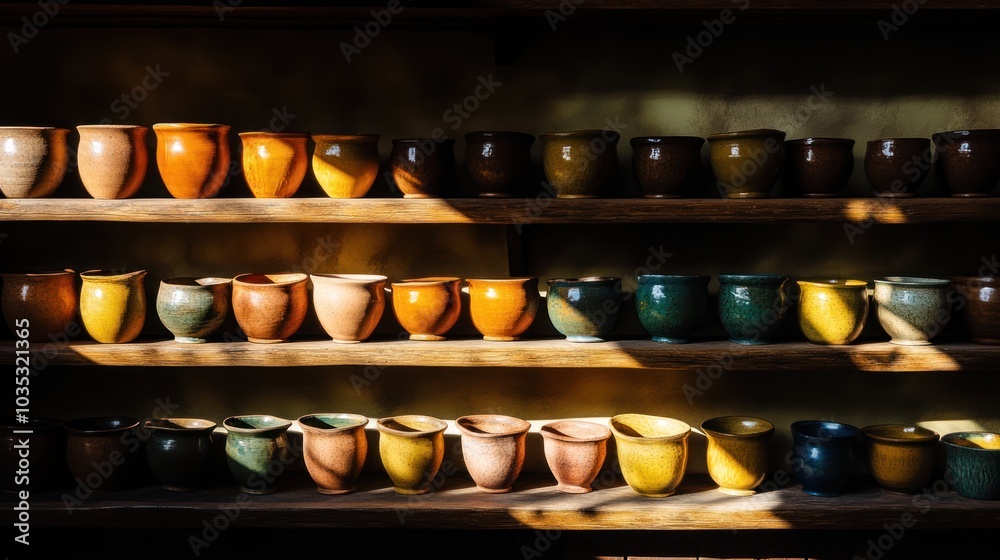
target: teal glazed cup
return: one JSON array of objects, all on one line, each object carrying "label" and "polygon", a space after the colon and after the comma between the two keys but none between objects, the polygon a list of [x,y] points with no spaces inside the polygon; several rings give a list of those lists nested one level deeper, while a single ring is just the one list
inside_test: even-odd
[{"label": "teal glazed cup", "polygon": [[976,500],[1000,500],[1000,433],[986,432],[956,432],[945,435],[942,439],[945,445],[946,463],[946,478],[961,496]]},{"label": "teal glazed cup", "polygon": [[636,304],[639,320],[645,330],[651,334],[653,341],[667,343],[687,343],[691,335],[703,325],[706,313],[708,295],[707,288],[710,280],[709,276],[663,275],[640,275],[638,279],[638,285],[636,293]]},{"label": "teal glazed cup", "polygon": [[241,486],[241,492],[258,495],[274,493],[276,480],[292,461],[287,435],[287,431],[292,425],[291,421],[268,415],[245,415],[226,418],[222,423],[228,432],[225,447],[228,466],[235,479]]},{"label": "teal glazed cup", "polygon": [[789,279],[785,276],[773,274],[719,274],[718,310],[720,321],[731,342],[746,345],[756,345],[769,344],[772,338],[781,326],[787,313],[787,300],[786,285]]},{"label": "teal glazed cup", "polygon": [[617,322],[623,303],[621,288],[621,279],[616,277],[585,277],[573,279],[552,279],[548,281],[547,306],[548,315],[553,326],[571,342],[603,342]]}]

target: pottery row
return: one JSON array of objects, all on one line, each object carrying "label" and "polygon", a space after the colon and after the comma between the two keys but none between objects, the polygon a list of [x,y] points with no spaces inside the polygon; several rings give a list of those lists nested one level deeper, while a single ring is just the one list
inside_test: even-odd
[{"label": "pottery row", "polygon": [[[832,197],[841,195],[854,168],[854,139],[813,137],[785,141],[786,132],[770,128],[697,136],[652,136],[631,138],[633,176],[646,198],[680,198],[693,196],[703,175],[701,151],[707,139],[710,165],[720,197],[759,198],[774,196],[779,177],[784,176],[789,196]],[[291,198],[299,189],[309,170],[327,195],[333,198],[365,197],[380,172],[379,134],[339,135],[257,131],[239,133],[242,146],[240,168],[254,198]],[[928,138],[884,138],[867,142],[863,169],[876,197],[913,197],[934,167],[953,197],[989,197],[1000,179],[1000,130],[941,131]],[[151,126],[157,138],[155,157],[160,176],[170,196],[187,199],[214,197],[232,175],[228,125],[188,123],[162,123]],[[559,198],[615,197],[619,134],[609,129],[540,134],[545,187]],[[144,181],[148,166],[147,127],[136,125],[80,125],[77,160],[81,180],[89,195],[99,199],[122,199],[134,196]],[[51,127],[0,127],[0,189],[7,198],[29,198],[50,196],[63,180],[69,162],[68,129]],[[533,135],[521,132],[483,131],[466,134],[465,170],[482,197],[524,196],[531,177]],[[405,198],[434,198],[455,196],[454,140],[443,137],[393,139],[388,174]]]}]

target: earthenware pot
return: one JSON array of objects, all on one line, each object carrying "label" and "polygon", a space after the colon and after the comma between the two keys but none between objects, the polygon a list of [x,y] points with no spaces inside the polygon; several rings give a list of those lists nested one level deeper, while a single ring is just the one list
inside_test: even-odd
[{"label": "earthenware pot", "polygon": [[143,429],[149,434],[146,446],[146,455],[149,468],[154,477],[165,489],[175,491],[191,491],[203,484],[211,473],[214,457],[212,435],[217,423],[208,420],[188,418],[154,418],[143,421]]},{"label": "earthenware pot", "polygon": [[540,303],[540,295],[538,289],[538,278],[522,278],[468,279],[470,316],[474,326],[483,336],[484,340],[495,341],[517,341],[530,326],[534,320]]},{"label": "earthenware pot", "polygon": [[862,439],[861,430],[848,424],[815,420],[792,422],[793,448],[791,458],[792,468],[796,478],[806,492],[815,496],[828,497],[840,495],[844,488],[851,482],[855,472]]},{"label": "earthenware pot", "polygon": [[946,456],[946,480],[952,483],[959,494],[964,497],[977,500],[1000,500],[1000,434],[991,432],[983,431],[979,432],[958,432],[945,435],[942,439],[944,443]]},{"label": "earthenware pot", "polygon": [[431,481],[435,478],[442,463],[444,455],[444,440],[443,433],[448,423],[434,417],[419,415],[402,415],[378,419],[377,424],[380,456],[384,467],[393,483],[395,492],[405,495],[417,495],[429,492]]},{"label": "earthenware pot", "polygon": [[213,124],[179,123],[158,123],[152,127],[157,140],[156,157],[159,173],[168,191],[174,198],[185,199],[213,198],[226,182],[230,169],[230,147],[228,137],[230,129],[229,125]]},{"label": "earthenware pot", "polygon": [[769,343],[784,321],[787,311],[787,295],[785,287],[788,280],[786,276],[771,274],[719,274],[718,310],[721,323],[732,342],[745,345],[757,345]]},{"label": "earthenware pot", "polygon": [[307,146],[309,135],[305,133],[277,132],[262,132],[257,131],[238,133],[242,143],[241,161],[244,177],[254,198],[287,198],[292,196],[298,191],[309,167],[309,158]]},{"label": "earthenware pot", "polygon": [[928,175],[931,165],[931,140],[924,138],[889,138],[868,141],[865,155],[864,168],[866,176],[878,197],[902,198],[914,197]]},{"label": "earthenware pot", "polygon": [[772,129],[756,129],[751,130],[712,134],[707,137],[710,150],[710,164],[716,179],[719,192],[726,198],[765,198],[769,196],[783,170],[785,155],[785,132]]},{"label": "earthenware pot", "polygon": [[370,420],[363,415],[340,413],[322,413],[302,416],[297,422],[303,432],[303,453],[306,469],[316,486],[319,493],[330,495],[346,494],[354,491],[356,482],[366,461],[368,446],[365,428]]},{"label": "earthenware pot", "polygon": [[336,135],[314,134],[312,138],[314,146],[311,162],[313,174],[323,190],[330,198],[360,198],[365,196],[378,176],[380,161],[378,148],[379,134]]},{"label": "earthenware pot", "polygon": [[455,169],[454,154],[454,140],[448,139],[436,141],[432,138],[393,139],[390,157],[390,171],[397,189],[403,194],[404,198],[440,198],[450,195],[453,186]]},{"label": "earthenware pot", "polygon": [[838,197],[850,178],[854,167],[854,157],[853,150],[855,143],[854,139],[842,138],[811,137],[785,141],[786,160],[784,175],[784,180],[788,193],[809,198]]},{"label": "earthenware pot", "polygon": [[242,492],[256,495],[274,493],[277,488],[276,484],[280,477],[294,461],[288,441],[287,432],[292,425],[290,421],[270,415],[244,415],[225,418],[223,425],[228,432],[225,445],[227,461],[230,471],[241,487]]},{"label": "earthenware pot", "polygon": [[88,193],[95,199],[124,199],[133,197],[141,186],[147,171],[149,158],[146,143],[148,127],[135,125],[82,125],[77,127],[80,139],[77,155],[77,162],[80,179]]},{"label": "earthenware pot", "polygon": [[979,129],[942,132],[931,135],[936,151],[935,168],[938,175],[952,197],[983,197],[992,196],[993,190],[1000,181],[1000,129]]},{"label": "earthenware pot", "polygon": [[560,420],[542,425],[540,432],[543,437],[543,449],[546,462],[557,483],[557,490],[567,493],[588,493],[592,491],[592,484],[598,475],[605,461],[607,453],[607,441],[612,437],[608,427],[593,422],[578,420]]},{"label": "earthenware pot", "polygon": [[616,324],[623,305],[623,296],[621,290],[621,279],[614,277],[585,277],[583,278],[551,279],[547,281],[548,288],[546,305],[549,318],[553,326],[571,342],[603,342]]},{"label": "earthenware pot", "polygon": [[640,322],[644,329],[651,334],[653,341],[668,343],[686,343],[691,335],[701,328],[705,318],[708,298],[707,287],[711,278],[707,276],[687,275],[639,275],[636,293],[636,306]]},{"label": "earthenware pot", "polygon": [[902,425],[874,425],[863,428],[865,444],[865,458],[869,473],[884,490],[889,492],[910,493],[917,492],[931,481],[935,465],[935,452],[940,436],[932,430],[918,426]]},{"label": "earthenware pot", "polygon": [[708,441],[707,454],[707,464],[709,475],[719,487],[720,492],[730,495],[745,496],[756,493],[756,488],[762,483],[768,472],[769,448],[769,440],[774,431],[774,426],[766,420],[748,416],[721,416],[704,421],[701,427]]},{"label": "earthenware pot", "polygon": [[561,198],[596,198],[610,196],[617,172],[617,145],[621,134],[608,130],[583,130],[559,133],[549,133],[540,135],[541,140],[543,172],[556,197]]},{"label": "earthenware pot", "polygon": [[951,282],[952,287],[956,292],[960,303],[956,305],[973,342],[984,344],[1000,345],[1000,279],[993,277],[952,277]]},{"label": "earthenware pot", "polygon": [[143,444],[136,432],[139,426],[139,421],[129,417],[92,417],[70,420],[65,424],[66,436],[66,458],[69,471],[77,485],[94,490],[106,491],[119,489],[136,483],[143,463]]},{"label": "earthenware pot", "polygon": [[81,272],[82,286],[79,302],[81,318],[87,332],[95,340],[102,343],[127,343],[135,339],[140,335],[144,325],[146,313],[146,297],[144,283],[147,272],[143,270],[124,273],[96,270]]},{"label": "earthenware pot", "polygon": [[309,305],[309,296],[307,287],[308,275],[301,273],[269,274],[250,273],[236,276],[233,280],[232,290],[233,294],[232,307],[238,324],[251,343],[273,343],[286,341],[298,331],[304,321]]},{"label": "earthenware pot", "polygon": [[59,187],[67,170],[68,158],[67,129],[48,127],[0,127],[0,191],[8,198],[37,198],[49,196]]},{"label": "earthenware pot", "polygon": [[615,438],[619,463],[625,481],[636,493],[651,497],[665,497],[673,495],[684,477],[687,465],[690,430],[689,424],[676,419],[642,414],[622,414],[611,417],[610,428]]},{"label": "earthenware pot", "polygon": [[697,187],[701,175],[702,165],[701,151],[705,141],[702,137],[675,136],[648,136],[631,138],[633,175],[645,198],[684,198],[692,195]]},{"label": "earthenware pot", "polygon": [[[3,285],[2,290],[2,310],[5,322],[11,333],[27,329],[29,342],[45,342],[50,340],[50,336],[77,330],[76,322],[78,311],[78,292],[75,272],[69,269],[60,271],[29,273],[0,273]],[[28,320],[26,329],[23,320]]]},{"label": "earthenware pot", "polygon": [[166,279],[160,282],[156,303],[156,311],[161,322],[175,337],[175,341],[181,343],[202,343],[218,330],[228,315],[231,298],[232,279],[227,278],[205,277],[178,277]]},{"label": "earthenware pot", "polygon": [[534,136],[526,133],[503,131],[479,131],[466,134],[465,166],[469,177],[481,197],[509,197],[524,193],[524,185],[530,180],[531,168],[531,155],[530,150],[535,140]]},{"label": "earthenware pot", "polygon": [[314,274],[310,276],[313,286],[313,305],[322,327],[335,343],[355,343],[365,340],[371,336],[383,314],[385,306],[385,289],[388,277],[377,275],[344,274]]},{"label": "earthenware pot", "polygon": [[840,345],[851,344],[861,333],[867,320],[869,309],[868,283],[860,280],[806,280],[796,281],[801,290],[798,305],[799,325],[807,340],[819,344]]},{"label": "earthenware pot", "polygon": [[525,439],[531,423],[514,417],[492,414],[462,416],[456,420],[456,425],[461,433],[462,451],[465,464],[470,475],[479,490],[489,493],[508,493],[522,470],[525,457]]},{"label": "earthenware pot", "polygon": [[461,279],[453,277],[426,277],[428,278],[409,279],[392,283],[392,304],[397,321],[409,334],[409,340],[437,341],[444,340],[447,332],[456,324],[461,312],[460,287]]},{"label": "earthenware pot", "polygon": [[950,286],[950,281],[943,279],[908,277],[887,277],[875,280],[874,298],[877,310],[877,316],[882,327],[891,338],[890,342],[901,345],[929,345],[931,341],[950,320],[952,305],[948,298]]},{"label": "earthenware pot", "polygon": [[[0,491],[15,492],[22,490],[37,491],[45,491],[68,487],[71,482],[66,459],[66,441],[65,422],[59,419],[34,417],[25,422],[18,422],[15,417],[2,417],[0,421],[0,466],[7,475],[0,477]],[[19,433],[27,430],[32,433]],[[18,475],[18,470],[25,471]]]}]

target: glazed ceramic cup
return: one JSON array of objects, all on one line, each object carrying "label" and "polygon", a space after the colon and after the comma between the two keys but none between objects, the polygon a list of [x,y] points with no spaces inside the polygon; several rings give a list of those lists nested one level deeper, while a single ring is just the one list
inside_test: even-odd
[{"label": "glazed ceramic cup", "polygon": [[707,287],[710,281],[710,276],[661,275],[639,275],[636,296],[636,306],[640,322],[645,330],[651,334],[653,341],[668,343],[687,343],[689,339],[703,324],[706,314],[708,294]]},{"label": "glazed ceramic cup", "polygon": [[205,483],[211,473],[214,457],[212,435],[217,423],[208,420],[188,418],[154,418],[143,421],[143,430],[149,434],[146,446],[146,455],[148,466],[155,479],[167,490],[178,491],[191,491]]},{"label": "glazed ceramic cup", "polygon": [[185,199],[211,198],[215,196],[225,183],[230,169],[230,147],[228,138],[230,130],[229,125],[186,123],[159,123],[152,127],[157,138],[156,157],[159,173],[168,191],[174,198]]},{"label": "glazed ceramic cup", "polygon": [[815,420],[792,422],[793,448],[791,458],[792,468],[796,478],[806,492],[815,496],[830,497],[840,495],[843,490],[853,479],[862,440],[861,430],[848,424]]},{"label": "glazed ceramic cup", "polygon": [[378,148],[379,134],[327,135],[313,134],[314,148],[311,161],[312,171],[317,181],[325,193],[332,198],[361,198],[367,194],[378,175],[380,163]]},{"label": "glazed ceramic cup", "polygon": [[620,414],[610,419],[610,427],[616,442],[619,463],[626,483],[638,494],[651,497],[665,497],[673,495],[685,475],[687,464],[690,430],[689,424],[676,419],[642,414]]},{"label": "glazed ceramic cup", "polygon": [[486,414],[464,416],[456,419],[456,425],[461,433],[462,453],[467,470],[480,491],[490,493],[505,493],[511,490],[523,467],[525,456],[525,442],[530,423],[520,419],[503,415]]},{"label": "glazed ceramic cup", "polygon": [[645,198],[683,198],[691,196],[697,187],[701,176],[702,164],[701,151],[705,141],[702,137],[675,136],[648,136],[631,138],[633,175]]},{"label": "glazed ceramic cup", "polygon": [[787,313],[786,276],[769,274],[719,274],[718,312],[723,327],[732,342],[745,345],[768,344],[783,322]]},{"label": "glazed ceramic cup", "polygon": [[143,445],[136,433],[140,421],[129,417],[93,417],[70,420],[65,425],[66,437],[66,459],[71,474],[77,485],[96,490],[107,491],[120,489],[136,483],[143,462],[142,451]]},{"label": "glazed ceramic cup", "polygon": [[[26,423],[18,422],[15,417],[2,417],[0,421],[0,466],[7,475],[0,478],[0,491],[13,492],[25,489],[15,472],[23,468],[26,458],[28,465],[28,482],[31,491],[47,491],[70,486],[71,479],[67,467],[66,454],[67,446],[66,442],[65,421],[51,418],[30,418]],[[24,441],[28,442],[28,458],[21,456]],[[24,430],[32,432],[25,435]]]},{"label": "glazed ceramic cup", "polygon": [[443,433],[448,423],[436,418],[419,415],[402,415],[378,419],[377,426],[379,433],[379,448],[381,460],[386,471],[393,483],[395,492],[405,495],[415,495],[424,494],[430,491],[431,481],[435,478],[442,463],[444,454],[444,440]]},{"label": "glazed ceramic cup", "polygon": [[721,416],[704,421],[701,427],[708,441],[707,454],[707,464],[709,475],[719,487],[720,492],[730,495],[745,496],[756,493],[756,488],[762,483],[768,472],[769,448],[769,440],[774,431],[774,426],[766,420],[748,416]]},{"label": "glazed ceramic cup", "polygon": [[228,278],[204,277],[179,277],[161,280],[156,301],[156,311],[161,322],[175,337],[175,341],[181,343],[203,343],[218,330],[228,315],[230,307],[232,280]]},{"label": "glazed ceramic cup", "polygon": [[854,139],[842,138],[809,137],[785,142],[786,160],[783,178],[789,194],[810,198],[838,197],[849,180],[854,168],[854,157],[853,150],[855,143]]},{"label": "glazed ceramic cup", "polygon": [[124,199],[133,197],[141,186],[147,172],[149,155],[146,143],[148,128],[144,126],[132,125],[82,125],[77,127],[80,139],[77,155],[77,162],[80,179],[88,193],[95,199]]},{"label": "glazed ceramic cup", "polygon": [[479,131],[467,133],[465,137],[466,145],[465,164],[468,175],[481,197],[509,197],[522,194],[531,174],[531,148],[536,138],[528,133],[504,131]]},{"label": "glazed ceramic cup", "polygon": [[1000,433],[983,432],[958,432],[945,435],[942,439],[945,447],[946,461],[946,476],[961,496],[976,500],[1000,500]]},{"label": "glazed ceramic cup", "polygon": [[[2,311],[5,322],[11,333],[27,330],[29,342],[41,342],[50,340],[49,336],[65,332],[69,337],[80,328],[76,323],[78,311],[78,294],[75,271],[70,270],[29,273],[0,273],[3,285],[2,290]],[[23,323],[26,318],[28,322],[26,330]]]},{"label": "glazed ceramic cup", "polygon": [[303,433],[303,452],[306,469],[321,494],[332,495],[346,494],[355,491],[355,484],[361,473],[367,457],[368,446],[365,428],[369,423],[369,419],[363,415],[340,413],[322,413],[302,416],[297,421]]},{"label": "glazed ceramic cup", "polygon": [[292,457],[286,433],[292,424],[290,421],[269,415],[244,415],[225,418],[223,425],[228,432],[226,439],[225,450],[229,469],[244,493],[259,495],[276,492],[276,482],[292,462]]},{"label": "glazed ceramic cup", "polygon": [[1000,279],[993,277],[955,277],[951,279],[952,288],[956,291],[959,301],[956,306],[973,342],[983,344],[1000,345]]},{"label": "glazed ceramic cup", "polygon": [[302,273],[268,274],[251,273],[236,276],[233,280],[232,290],[233,294],[232,307],[238,324],[251,343],[273,343],[286,341],[298,331],[304,321],[309,305],[309,296],[307,287],[308,275]]},{"label": "glazed ceramic cup", "polygon": [[468,279],[470,316],[474,326],[483,336],[484,340],[493,341],[517,341],[530,326],[534,320],[540,303],[537,278],[501,278],[497,279]]},{"label": "glazed ceramic cup", "polygon": [[707,137],[710,150],[710,164],[716,179],[719,192],[726,198],[765,198],[769,196],[783,169],[785,154],[785,132],[771,129],[756,129],[751,130],[712,134]]},{"label": "glazed ceramic cup", "polygon": [[303,133],[279,132],[243,132],[239,134],[242,144],[241,160],[244,177],[254,198],[289,198],[297,192],[309,168],[308,141],[310,135]]},{"label": "glazed ceramic cup", "polygon": [[431,138],[393,139],[390,157],[390,172],[396,186],[405,198],[440,198],[450,195],[453,186],[455,169],[454,154],[454,140],[446,139],[439,142]]},{"label": "glazed ceramic cup", "polygon": [[108,271],[92,270],[81,273],[82,284],[79,302],[81,318],[87,332],[95,341],[103,343],[127,343],[137,338],[141,333],[144,326],[146,313],[146,299],[144,281],[147,274],[145,270],[122,273]]},{"label": "glazed ceramic cup", "polygon": [[68,163],[68,129],[47,127],[0,127],[0,191],[8,198],[37,198],[49,196],[60,186],[66,172]]},{"label": "glazed ceramic cup", "polygon": [[875,425],[863,428],[865,444],[865,459],[869,472],[873,478],[886,492],[913,493],[924,487],[931,481],[935,464],[935,452],[940,436],[932,430],[918,426],[902,425]]},{"label": "glazed ceramic cup", "polygon": [[979,129],[942,132],[931,135],[936,150],[935,169],[952,197],[983,197],[992,196],[992,192],[1000,180],[1000,129]]},{"label": "glazed ceramic cup", "polygon": [[849,344],[860,336],[868,317],[869,305],[868,283],[860,280],[833,280],[806,280],[796,281],[801,290],[798,305],[799,326],[808,341],[818,344],[839,345]]},{"label": "glazed ceramic cup", "polygon": [[597,477],[605,461],[607,453],[607,441],[612,437],[608,427],[592,422],[580,420],[560,420],[543,425],[539,431],[543,437],[543,449],[546,462],[557,483],[557,490],[567,493],[588,493],[592,491],[592,484]]},{"label": "glazed ceramic cup", "polygon": [[444,340],[447,332],[456,324],[461,312],[460,285],[461,279],[452,277],[428,277],[426,278],[410,279],[392,283],[392,304],[397,321],[409,334],[409,340],[436,341]]},{"label": "glazed ceramic cup", "polygon": [[950,320],[952,305],[949,299],[950,282],[944,279],[905,277],[888,277],[875,280],[874,298],[877,310],[877,316],[882,327],[891,338],[890,342],[901,345],[929,345],[931,341]]},{"label": "glazed ceramic cup", "polygon": [[603,342],[616,324],[623,305],[623,296],[621,290],[621,279],[614,277],[583,277],[585,278],[553,279],[547,281],[548,288],[546,305],[549,318],[553,326],[571,342]]},{"label": "glazed ceramic cup", "polygon": [[380,275],[342,274],[314,274],[310,276],[313,286],[313,305],[323,330],[337,343],[357,343],[369,338],[381,319],[385,308],[385,289],[388,279]]},{"label": "glazed ceramic cup", "polygon": [[617,155],[617,145],[621,134],[608,130],[582,130],[559,133],[549,133],[540,135],[541,140],[543,172],[557,198],[598,198],[610,195],[616,176],[618,162]]},{"label": "glazed ceramic cup", "polygon": [[931,165],[931,141],[925,138],[892,138],[868,141],[864,163],[865,174],[877,197],[901,198],[914,197],[928,175]]}]

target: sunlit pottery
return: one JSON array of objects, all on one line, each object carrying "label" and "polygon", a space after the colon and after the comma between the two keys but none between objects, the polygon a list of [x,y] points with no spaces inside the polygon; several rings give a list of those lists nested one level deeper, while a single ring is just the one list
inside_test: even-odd
[{"label": "sunlit pottery", "polygon": [[175,341],[181,343],[203,343],[218,330],[228,315],[230,306],[232,280],[228,278],[204,277],[178,277],[161,280],[157,295],[156,306],[157,314],[161,322],[175,337]]},{"label": "sunlit pottery", "polygon": [[325,193],[332,198],[360,198],[367,194],[378,175],[380,163],[378,148],[379,134],[337,135],[314,134],[312,138],[315,144],[311,162],[312,171],[317,181]]},{"label": "sunlit pottery", "polygon": [[480,490],[487,493],[505,493],[511,490],[523,467],[525,456],[525,439],[531,423],[514,417],[492,414],[462,416],[456,420],[456,425],[461,433],[462,453],[466,468]]},{"label": "sunlit pottery", "polygon": [[651,497],[666,497],[674,494],[684,477],[686,471],[689,447],[690,425],[677,419],[641,414],[620,414],[610,419],[610,427],[616,442],[619,463],[626,483],[638,494]]},{"label": "sunlit pottery", "polygon": [[865,457],[869,472],[877,483],[885,490],[890,492],[909,493],[917,492],[931,481],[935,465],[935,452],[940,436],[932,430],[918,426],[904,425],[874,425],[863,428],[865,443]]},{"label": "sunlit pottery", "polygon": [[874,300],[876,305],[878,319],[882,327],[891,338],[890,343],[901,345],[929,345],[951,319],[952,303],[949,299],[950,282],[946,279],[907,277],[887,277],[875,280]]},{"label": "sunlit pottery", "polygon": [[309,167],[309,158],[307,147],[309,135],[304,133],[276,132],[262,132],[257,131],[238,133],[243,145],[241,159],[244,177],[253,196],[257,198],[287,198],[293,196],[300,187]]},{"label": "sunlit pottery", "polygon": [[721,324],[732,342],[745,345],[754,345],[769,344],[783,323],[788,310],[786,286],[789,277],[773,274],[719,274],[718,311]]},{"label": "sunlit pottery", "polygon": [[868,318],[869,308],[868,282],[858,280],[835,280],[804,280],[796,282],[800,288],[798,307],[799,325],[803,333],[809,341],[819,344],[840,345],[849,344],[859,337]]},{"label": "sunlit pottery", "polygon": [[213,198],[226,182],[230,172],[230,148],[228,137],[230,129],[229,125],[188,123],[158,123],[152,127],[157,138],[156,157],[158,170],[166,188],[174,198],[185,199]]},{"label": "sunlit pottery", "polygon": [[232,293],[232,308],[238,324],[251,343],[274,343],[286,341],[298,331],[304,321],[309,305],[309,296],[307,287],[308,275],[300,273],[266,274],[251,273],[236,276],[233,280]]},{"label": "sunlit pottery", "polygon": [[147,274],[145,270],[123,273],[93,270],[81,273],[82,284],[80,299],[80,310],[82,321],[87,332],[95,340],[102,343],[125,343],[133,341],[140,335],[144,326],[146,314],[146,299],[144,281]]},{"label": "sunlit pottery", "polygon": [[453,277],[429,277],[425,278],[409,279],[392,283],[392,304],[395,315],[399,323],[409,334],[409,340],[436,341],[444,340],[447,333],[457,322],[461,311],[460,286],[461,279]]},{"label": "sunlit pottery", "polygon": [[226,418],[222,423],[228,432],[225,447],[228,466],[242,492],[250,494],[269,494],[276,491],[279,478],[293,462],[288,441],[287,432],[293,423],[284,419],[268,415],[243,415]]},{"label": "sunlit pottery", "polygon": [[589,343],[594,342],[604,342],[615,326],[621,313],[624,298],[621,289],[621,279],[614,277],[553,278],[547,281],[548,289],[546,300],[548,316],[553,326],[571,342]]},{"label": "sunlit pottery", "polygon": [[707,464],[710,477],[719,487],[720,492],[731,495],[742,496],[753,495],[768,473],[769,441],[775,429],[770,422],[759,418],[744,416],[724,416],[710,419],[702,423],[702,430],[708,439],[707,456]]},{"label": "sunlit pottery", "polygon": [[362,415],[342,413],[320,413],[302,416],[296,421],[303,432],[303,452],[306,469],[315,484],[319,493],[329,495],[346,494],[355,491],[355,484],[365,464],[368,448],[367,438],[365,428],[370,420]]},{"label": "sunlit pottery", "polygon": [[588,421],[570,419],[552,422],[542,426],[540,432],[543,438],[543,448],[546,462],[557,483],[557,490],[566,493],[588,493],[592,491],[592,484],[597,477],[605,461],[607,454],[607,443],[611,436],[611,432],[607,426]]},{"label": "sunlit pottery", "polygon": [[474,326],[483,336],[484,340],[495,341],[517,341],[531,325],[535,318],[540,302],[537,278],[499,278],[495,279],[468,279],[470,316]]},{"label": "sunlit pottery", "polygon": [[325,332],[337,343],[354,343],[363,341],[369,338],[379,323],[385,308],[385,287],[388,281],[387,276],[354,274],[310,274],[313,287],[313,303],[316,314]]},{"label": "sunlit pottery", "polygon": [[386,471],[393,483],[395,492],[404,495],[415,495],[424,494],[430,491],[432,481],[436,476],[442,464],[445,450],[443,433],[448,424],[442,420],[428,416],[414,415],[402,415],[379,419],[377,423],[379,434],[379,448],[381,460]]},{"label": "sunlit pottery", "polygon": [[950,481],[961,496],[976,500],[1000,500],[1000,434],[986,431],[949,433],[942,438],[946,452],[946,469],[945,478]]},{"label": "sunlit pottery", "polygon": [[57,336],[63,333],[70,336],[80,328],[76,325],[79,298],[75,272],[71,270],[25,273],[0,273],[3,284],[2,291],[2,311],[5,323],[11,333],[27,333],[28,342],[38,342],[51,341],[50,336]]},{"label": "sunlit pottery", "polygon": [[77,164],[81,182],[89,194],[96,199],[124,199],[133,197],[142,185],[148,166],[149,155],[146,143],[148,127],[135,125],[83,125],[76,127],[80,137],[79,148],[77,154]]},{"label": "sunlit pottery", "polygon": [[55,192],[62,182],[67,170],[69,158],[67,138],[69,130],[64,128],[44,127],[0,127],[0,191],[8,198],[39,198],[48,196]]}]

